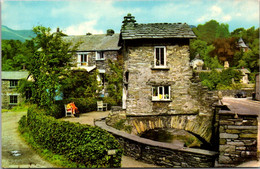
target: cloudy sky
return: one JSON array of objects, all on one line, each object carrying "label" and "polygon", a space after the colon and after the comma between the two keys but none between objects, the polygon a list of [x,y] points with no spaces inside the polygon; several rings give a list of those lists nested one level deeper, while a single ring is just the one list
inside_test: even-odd
[{"label": "cloudy sky", "polygon": [[128,12],[135,16],[137,23],[162,23],[166,22],[171,23],[181,22],[196,26],[199,24],[203,24],[212,19],[216,20],[221,23],[228,23],[230,31],[240,27],[249,28],[253,26],[259,27],[259,4],[260,0],[152,0],[87,0],[22,0],[18,1],[10,0],[1,0],[1,24],[9,27],[13,29],[30,29],[34,26],[40,25],[51,28],[54,30],[58,27],[65,33],[72,35],[83,35],[88,32],[95,33],[105,33],[107,29],[113,29],[117,32],[119,32],[122,24],[123,18]]}]

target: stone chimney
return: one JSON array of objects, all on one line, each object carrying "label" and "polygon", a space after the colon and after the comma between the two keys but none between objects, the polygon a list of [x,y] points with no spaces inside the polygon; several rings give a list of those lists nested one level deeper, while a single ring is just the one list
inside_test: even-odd
[{"label": "stone chimney", "polygon": [[127,28],[128,29],[134,28],[136,24],[135,22],[136,22],[134,15],[133,17],[129,12],[129,15],[128,13],[126,17],[125,15],[123,22],[121,23],[123,23],[122,28],[123,29]]},{"label": "stone chimney", "polygon": [[107,36],[111,36],[115,33],[113,29],[108,29],[107,32],[106,36],[107,34]]},{"label": "stone chimney", "polygon": [[55,32],[59,33],[60,31],[59,27],[57,27],[57,31]]}]

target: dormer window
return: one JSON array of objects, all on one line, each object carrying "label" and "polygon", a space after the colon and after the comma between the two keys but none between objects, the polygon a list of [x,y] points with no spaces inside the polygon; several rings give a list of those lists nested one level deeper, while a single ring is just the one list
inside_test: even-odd
[{"label": "dormer window", "polygon": [[104,60],[105,59],[104,54],[104,53],[100,51],[101,52],[96,52],[96,60]]},{"label": "dormer window", "polygon": [[158,67],[166,67],[166,47],[164,46],[155,46],[154,51],[154,63],[155,65],[153,66]]}]

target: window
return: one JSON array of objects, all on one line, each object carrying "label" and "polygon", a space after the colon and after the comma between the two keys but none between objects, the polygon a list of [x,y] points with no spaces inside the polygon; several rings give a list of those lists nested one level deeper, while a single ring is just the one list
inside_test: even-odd
[{"label": "window", "polygon": [[18,80],[10,80],[10,88],[15,88],[18,84]]},{"label": "window", "polygon": [[129,72],[127,72],[129,71],[125,72],[125,82],[128,83],[129,81]]},{"label": "window", "polygon": [[17,95],[10,95],[10,104],[17,104],[18,103],[18,99]]},{"label": "window", "polygon": [[156,87],[152,87],[152,100],[170,100],[170,86],[154,86]]},{"label": "window", "polygon": [[104,60],[105,58],[104,57],[104,53],[102,52],[96,52],[96,60]]},{"label": "window", "polygon": [[166,48],[163,46],[159,47],[161,46],[153,48],[155,49],[155,53],[154,58],[155,67],[166,67]]},{"label": "window", "polygon": [[88,61],[88,57],[87,54],[80,54],[80,65],[83,66],[87,66]]}]

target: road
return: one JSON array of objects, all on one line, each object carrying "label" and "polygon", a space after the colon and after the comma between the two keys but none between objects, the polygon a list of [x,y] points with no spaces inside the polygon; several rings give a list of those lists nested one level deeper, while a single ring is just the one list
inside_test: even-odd
[{"label": "road", "polygon": [[18,122],[22,116],[26,114],[26,112],[2,112],[1,114],[2,126],[2,138],[1,142],[2,148],[2,160],[1,167],[4,168],[50,168],[57,167],[47,162],[40,157],[35,151],[31,149],[25,141],[19,136],[18,127]]},{"label": "road", "polygon": [[223,101],[223,104],[227,105],[231,110],[237,113],[246,114],[256,114],[260,115],[260,101],[254,101],[250,98],[238,98],[224,97],[222,101]]},{"label": "road", "polygon": [[[240,98],[224,97],[222,101],[224,105],[227,105],[231,111],[235,112],[239,114],[254,114],[258,115],[258,141],[257,148],[260,153],[260,101],[255,101],[251,99],[253,98]],[[259,167],[260,165],[260,161],[248,161],[250,162],[246,162],[236,167]]]}]

